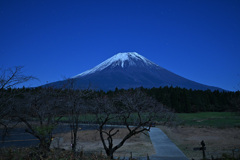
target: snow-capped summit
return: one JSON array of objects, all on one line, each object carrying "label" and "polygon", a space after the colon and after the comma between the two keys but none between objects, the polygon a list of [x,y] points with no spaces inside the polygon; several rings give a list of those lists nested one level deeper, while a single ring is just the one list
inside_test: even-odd
[{"label": "snow-capped summit", "polygon": [[124,62],[127,61],[131,61],[131,64],[129,65],[137,65],[134,62],[134,60],[143,61],[145,63],[147,64],[145,65],[152,64],[152,62],[147,59],[139,54],[135,52],[122,52],[124,53],[119,53],[117,54],[105,61],[106,62],[114,63],[115,62],[120,62],[120,63],[123,69],[124,65]]},{"label": "snow-capped summit", "polygon": [[71,78],[77,78],[91,74],[95,73],[96,72],[101,71],[109,67],[114,68],[119,66],[123,68],[125,67],[132,66],[142,66],[157,65],[152,62],[139,54],[135,52],[121,52],[123,53],[119,53],[106,60],[93,68],[77,75]]},{"label": "snow-capped summit", "polygon": [[103,91],[114,90],[115,88],[124,89],[142,87],[146,88],[171,86],[185,88],[189,89],[206,90],[208,89],[213,90],[223,90],[216,87],[209,86],[192,81],[175,74],[161,67],[135,52],[125,52],[123,53],[119,53],[106,60],[93,68],[75,76],[71,78],[72,81],[70,85],[68,80],[51,83],[44,86],[45,87],[53,87],[58,88],[67,87],[77,89],[85,89],[90,88],[96,90],[105,90]]}]

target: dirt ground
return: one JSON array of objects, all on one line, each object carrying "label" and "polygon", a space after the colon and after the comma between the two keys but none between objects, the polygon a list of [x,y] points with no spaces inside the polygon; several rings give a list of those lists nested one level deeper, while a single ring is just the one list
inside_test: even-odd
[{"label": "dirt ground", "polygon": [[[195,127],[191,127],[181,126],[175,127],[157,126],[163,130],[168,137],[183,151],[186,156],[190,159],[200,160],[202,157],[202,151],[194,151],[193,148],[202,146],[200,144],[203,139],[206,145],[206,154],[207,158],[211,158],[212,155],[215,158],[220,157],[224,153],[231,155],[233,155],[233,150],[235,150],[234,154],[236,158],[236,156],[240,156],[240,128],[232,128],[222,129],[207,127],[201,127],[203,128]],[[115,156],[125,157],[129,157],[132,151],[132,155],[137,157],[156,154],[154,148],[149,137],[143,134],[139,134],[134,137],[130,138],[118,151],[117,149]],[[78,136],[78,145],[77,147],[79,151],[83,150],[84,152],[105,153],[99,136],[99,132],[95,130],[87,131],[81,131],[80,129]],[[55,136],[52,146],[53,148],[56,147],[63,148],[67,150],[71,150],[71,133],[61,134]],[[117,135],[114,140],[114,144],[118,143],[123,136],[127,133],[127,129],[120,129],[120,131]]]},{"label": "dirt ground", "polygon": [[[135,136],[126,141],[124,145],[119,149],[115,152],[114,156],[119,157],[130,157],[131,152],[132,152],[132,156],[137,157],[145,156],[154,154],[155,152],[154,148],[151,142],[150,137],[145,135],[146,134],[139,134]],[[80,151],[96,153],[101,153],[105,154],[102,143],[100,139],[99,132],[95,130],[91,130],[83,131],[79,130],[78,135],[78,140],[77,149]],[[67,133],[63,134],[59,134],[54,136],[55,137],[51,146],[53,148],[62,148],[68,150],[72,149],[71,148],[71,133]],[[120,130],[118,134],[117,133],[114,139],[114,144],[116,144],[120,142],[121,138],[128,132],[127,129],[118,129]]]},{"label": "dirt ground", "polygon": [[240,155],[240,129],[238,128],[227,128],[227,129],[209,128],[185,127],[181,126],[175,127],[169,128],[171,127],[160,126],[159,128],[163,130],[172,141],[184,152],[186,156],[190,159],[195,158],[193,159],[197,160],[202,158],[202,152],[200,151],[194,151],[193,148],[202,146],[200,144],[203,139],[206,145],[206,154],[207,158],[211,158],[212,155],[215,158],[219,157],[224,153],[226,153],[230,155],[233,155],[232,150],[235,150],[235,154],[234,152],[235,157]]}]

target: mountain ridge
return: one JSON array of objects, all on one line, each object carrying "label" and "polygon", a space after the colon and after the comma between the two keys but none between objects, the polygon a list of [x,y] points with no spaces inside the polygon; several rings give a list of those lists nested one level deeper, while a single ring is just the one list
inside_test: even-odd
[{"label": "mountain ridge", "polygon": [[[170,86],[183,88],[197,90],[205,90],[209,89],[213,91],[218,90],[222,91],[223,89],[198,83],[180,76],[158,65],[139,54],[135,52],[123,52],[115,55],[109,58],[91,69],[70,78],[74,84],[74,89],[85,89],[89,88],[96,90],[102,90],[106,91],[110,90],[114,90],[115,88],[124,89],[143,87],[146,88],[161,87]],[[70,87],[67,80],[55,82],[45,85],[47,87],[49,86],[57,88],[61,88],[61,86],[65,86]]]}]

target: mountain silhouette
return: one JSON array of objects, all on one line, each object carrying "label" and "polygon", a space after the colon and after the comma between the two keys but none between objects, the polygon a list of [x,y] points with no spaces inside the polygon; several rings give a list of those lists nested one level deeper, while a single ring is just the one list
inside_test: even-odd
[{"label": "mountain silhouette", "polygon": [[169,71],[147,59],[141,55],[135,52],[126,52],[122,53],[119,53],[101,63],[93,68],[75,76],[67,80],[54,82],[43,86],[45,87],[64,88],[62,87],[77,89],[85,89],[89,88],[95,90],[102,90],[106,91],[111,90],[115,90],[115,88],[122,89],[136,88],[141,87],[148,88],[157,87],[155,88],[169,86],[197,90],[218,90],[222,91],[223,89],[215,87],[202,84],[189,80]]}]

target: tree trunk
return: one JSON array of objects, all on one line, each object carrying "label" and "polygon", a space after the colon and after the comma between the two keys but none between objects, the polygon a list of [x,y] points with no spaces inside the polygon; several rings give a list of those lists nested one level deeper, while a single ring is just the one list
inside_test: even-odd
[{"label": "tree trunk", "polygon": [[39,147],[44,150],[49,151],[50,149],[51,140],[50,140],[43,138],[38,139],[40,140],[40,144]]},{"label": "tree trunk", "polygon": [[73,138],[72,151],[75,152],[76,152],[76,148],[77,138],[77,133],[75,129],[74,131],[73,135],[74,134]]},{"label": "tree trunk", "polygon": [[109,158],[112,160],[113,160],[113,152],[114,154],[113,150],[107,149],[109,150],[105,150],[108,157]]}]

